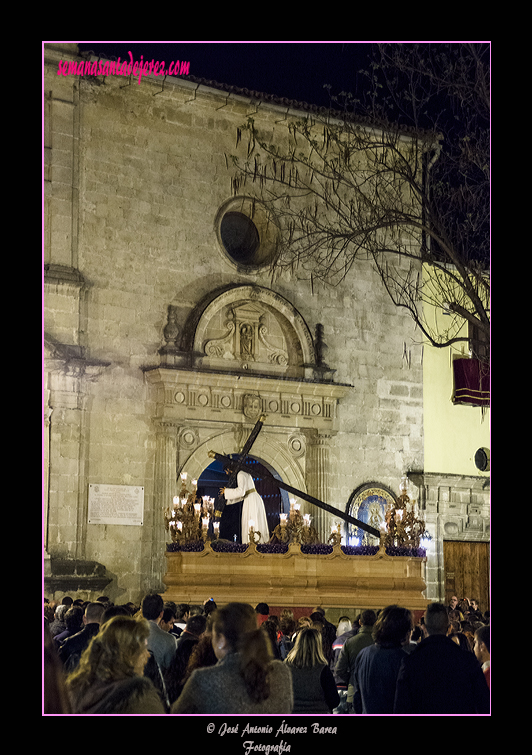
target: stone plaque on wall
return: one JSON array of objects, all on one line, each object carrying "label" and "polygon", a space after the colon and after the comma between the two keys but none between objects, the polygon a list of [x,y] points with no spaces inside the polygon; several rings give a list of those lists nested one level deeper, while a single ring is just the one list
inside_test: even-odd
[{"label": "stone plaque on wall", "polygon": [[140,486],[112,485],[107,484],[89,484],[88,513],[88,524],[134,525],[139,526],[143,524],[144,488]]}]

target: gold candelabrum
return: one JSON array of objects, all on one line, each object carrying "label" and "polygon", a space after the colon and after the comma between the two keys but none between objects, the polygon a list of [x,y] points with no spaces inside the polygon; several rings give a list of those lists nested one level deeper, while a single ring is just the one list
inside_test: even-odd
[{"label": "gold candelabrum", "polygon": [[256,544],[260,543],[262,537],[262,533],[255,529],[255,521],[250,519],[248,525],[249,528],[248,533],[248,540],[250,544]]},{"label": "gold candelabrum", "polygon": [[[192,491],[187,489],[187,474],[183,472],[180,476],[181,482],[181,489],[178,495],[174,496],[172,508],[167,508],[164,515],[166,530],[170,533],[173,543],[184,543],[202,540],[205,542],[210,539],[217,539],[219,534],[219,522],[214,521],[214,499],[207,496],[199,497],[197,491],[197,480],[192,480]],[[214,524],[210,531],[211,520]]]},{"label": "gold candelabrum", "polygon": [[381,546],[402,546],[417,549],[420,545],[422,538],[428,538],[425,522],[415,500],[411,501],[406,492],[406,483],[403,477],[401,484],[401,492],[394,504],[389,504],[385,513],[385,519],[381,527]]},{"label": "gold candelabrum", "polygon": [[311,523],[311,518],[309,514],[301,515],[300,506],[295,499],[290,499],[290,514],[280,513],[280,524],[274,529],[270,542],[279,542],[285,544],[313,544],[319,542],[319,537],[317,532]]},{"label": "gold candelabrum", "polygon": [[341,523],[336,523],[331,525],[331,533],[328,539],[327,543],[336,546],[340,546],[342,540],[341,527],[342,527]]}]

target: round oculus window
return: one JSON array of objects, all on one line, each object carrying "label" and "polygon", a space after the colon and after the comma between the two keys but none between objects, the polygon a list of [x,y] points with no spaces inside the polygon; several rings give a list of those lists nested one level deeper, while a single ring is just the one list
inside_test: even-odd
[{"label": "round oculus window", "polygon": [[260,240],[258,231],[252,220],[246,215],[239,212],[231,211],[226,213],[222,218],[220,226],[220,235],[222,243],[227,253],[235,262],[246,265],[252,265],[257,264],[258,260],[257,258],[260,247]]}]

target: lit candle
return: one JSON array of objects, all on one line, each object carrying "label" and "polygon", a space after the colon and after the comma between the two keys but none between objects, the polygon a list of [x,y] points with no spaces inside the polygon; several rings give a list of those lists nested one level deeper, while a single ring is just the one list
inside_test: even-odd
[{"label": "lit candle", "polygon": [[197,480],[195,479],[192,480],[192,485],[196,487],[197,485]]},{"label": "lit candle", "polygon": [[173,499],[173,504],[176,508],[179,504],[179,496],[174,496]]},{"label": "lit candle", "polygon": [[182,529],[183,523],[180,521],[178,521],[177,524],[177,528],[180,532]]},{"label": "lit candle", "polygon": [[218,534],[219,532],[220,523],[218,522],[214,522],[213,526],[215,534]]},{"label": "lit candle", "polygon": [[202,523],[203,529],[207,529],[209,525],[209,517],[203,517],[202,519]]},{"label": "lit candle", "polygon": [[281,525],[286,525],[288,515],[285,513],[281,513],[280,515],[280,519]]},{"label": "lit candle", "polygon": [[181,473],[181,475],[180,476],[182,481],[185,482],[187,478],[187,473]]},{"label": "lit candle", "polygon": [[195,503],[194,506],[195,514],[199,515],[201,510],[201,504],[199,503]]},{"label": "lit candle", "polygon": [[249,528],[252,532],[254,528],[254,520],[250,519],[249,522]]},{"label": "lit candle", "polygon": [[304,526],[309,527],[310,525],[310,514],[305,514],[303,518],[304,520]]}]

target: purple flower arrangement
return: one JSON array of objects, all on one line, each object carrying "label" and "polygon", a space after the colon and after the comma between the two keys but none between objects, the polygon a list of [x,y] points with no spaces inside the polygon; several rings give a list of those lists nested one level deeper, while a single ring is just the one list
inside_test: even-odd
[{"label": "purple flower arrangement", "polygon": [[167,552],[200,552],[204,550],[204,545],[203,541],[199,540],[197,541],[192,541],[184,543],[174,542],[167,545]]},{"label": "purple flower arrangement", "polygon": [[379,546],[360,545],[362,546],[341,546],[342,552],[346,555],[358,555],[369,556],[376,555],[379,549]]},{"label": "purple flower arrangement", "polygon": [[397,546],[387,546],[386,551],[387,555],[394,556],[421,557],[426,557],[426,550],[423,548],[413,548]]},{"label": "purple flower arrangement", "polygon": [[242,553],[246,551],[249,545],[245,544],[235,543],[229,541],[223,540],[216,540],[211,542],[211,546],[212,550],[218,553]]},{"label": "purple flower arrangement", "polygon": [[[225,540],[211,541],[211,549],[218,553],[243,553],[248,549],[248,544],[233,543]],[[202,540],[183,543],[167,543],[167,552],[200,552],[204,550],[204,544]],[[375,556],[379,550],[379,546],[366,546],[341,546],[341,551],[347,556]],[[387,556],[426,557],[426,550],[422,548],[417,549],[395,546],[386,547]],[[310,555],[330,555],[333,551],[333,545],[319,544],[301,544],[301,553]],[[265,554],[283,554],[288,552],[288,544],[265,543],[256,545],[257,552]]]},{"label": "purple flower arrangement", "polygon": [[301,545],[301,552],[305,554],[318,555],[327,555],[333,553],[333,546],[326,544],[319,543],[315,544],[305,544]]},{"label": "purple flower arrangement", "polygon": [[257,544],[257,551],[261,553],[278,553],[282,554],[288,552],[288,544],[276,544],[268,543],[266,544]]}]

